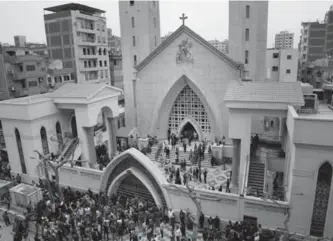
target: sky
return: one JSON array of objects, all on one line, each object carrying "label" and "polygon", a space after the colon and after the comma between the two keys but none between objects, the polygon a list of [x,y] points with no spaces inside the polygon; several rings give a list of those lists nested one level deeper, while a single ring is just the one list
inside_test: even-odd
[{"label": "sky", "polygon": [[[180,16],[183,12],[189,17],[186,21],[186,25],[207,40],[217,39],[223,40],[228,38],[228,0],[180,0],[174,1],[160,0],[160,9],[161,37],[171,31],[175,31],[181,24]],[[44,12],[44,8],[61,4],[68,3],[68,1],[0,1],[0,42],[14,44],[13,35],[25,35],[27,38],[27,42],[46,42],[43,16]],[[333,3],[332,1],[295,1],[281,0],[283,1],[269,0],[268,32],[267,47],[273,47],[275,34],[284,30],[295,33],[294,47],[297,48],[301,27],[301,22],[312,21],[323,21],[325,14]],[[77,0],[77,2],[101,9],[106,11],[107,27],[112,29],[113,33],[119,37],[120,33],[118,4],[118,0],[88,1]]]}]

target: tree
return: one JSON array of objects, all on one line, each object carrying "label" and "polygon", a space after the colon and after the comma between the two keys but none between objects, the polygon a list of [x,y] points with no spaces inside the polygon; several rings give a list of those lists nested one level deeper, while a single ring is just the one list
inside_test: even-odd
[{"label": "tree", "polygon": [[194,216],[191,214],[188,215],[188,216],[191,220],[193,224],[192,241],[196,241],[197,239],[199,223],[199,219],[202,212],[202,207],[198,197],[197,196],[195,192],[194,187],[190,187],[188,183],[186,183],[186,186],[187,190],[185,190],[176,185],[172,184],[170,184],[170,187],[173,187],[185,194],[192,200],[196,207],[196,215]]},{"label": "tree", "polygon": [[[65,151],[66,153],[65,148],[62,148],[61,153],[59,157],[52,160],[50,154],[44,155],[43,155],[37,150],[33,150],[38,154],[40,162],[38,166],[40,170],[43,170],[45,177],[48,183],[49,191],[50,192],[51,191],[52,198],[51,201],[54,201],[49,175],[49,171],[50,169],[54,172],[57,192],[60,200],[63,200],[63,196],[59,181],[59,170],[63,165],[67,163],[71,163],[72,168],[74,165],[74,151],[69,155],[66,157],[64,157]],[[75,148],[71,149],[74,150],[78,143],[78,139],[74,140],[72,141],[74,141],[73,146]],[[70,146],[73,143],[71,142]]]}]

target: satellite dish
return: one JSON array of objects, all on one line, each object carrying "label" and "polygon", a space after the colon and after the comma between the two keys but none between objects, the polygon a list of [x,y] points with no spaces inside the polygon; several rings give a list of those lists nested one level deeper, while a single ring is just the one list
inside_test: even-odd
[{"label": "satellite dish", "polygon": [[49,64],[48,68],[51,69],[63,69],[63,62],[61,60],[57,59],[58,60],[55,60]]}]

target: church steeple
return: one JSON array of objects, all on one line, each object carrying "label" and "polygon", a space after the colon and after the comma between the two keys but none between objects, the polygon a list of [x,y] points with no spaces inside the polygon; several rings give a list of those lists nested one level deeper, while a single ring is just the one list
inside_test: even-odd
[{"label": "church steeple", "polygon": [[144,59],[161,43],[160,32],[160,24],[159,1],[119,1],[119,7],[120,25],[122,45],[123,76],[125,99],[125,111],[126,127],[136,127],[135,118],[135,80],[136,78],[133,74],[135,71],[134,67],[140,63]]}]

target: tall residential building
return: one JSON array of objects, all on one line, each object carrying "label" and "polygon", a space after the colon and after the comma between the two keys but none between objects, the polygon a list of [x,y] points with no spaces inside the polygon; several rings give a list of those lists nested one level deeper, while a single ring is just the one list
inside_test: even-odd
[{"label": "tall residential building", "polygon": [[253,81],[264,81],[266,78],[266,59],[267,37],[268,9],[268,1],[235,1],[229,0],[229,56],[235,60],[244,63],[246,78]]},{"label": "tall residential building", "polygon": [[135,102],[135,96],[136,80],[135,69],[134,67],[147,57],[161,42],[160,33],[160,22],[159,1],[119,1],[120,28],[121,32],[122,59],[123,65],[123,76],[125,100],[126,127],[130,128],[137,126]]},{"label": "tall residential building", "polygon": [[330,8],[330,10],[326,13],[325,17],[326,29],[325,50],[325,53],[331,56],[333,56],[333,4]]},{"label": "tall residential building", "polygon": [[298,49],[294,49],[290,48],[286,49],[279,49],[273,48],[271,49],[267,49],[267,54],[266,58],[267,64],[267,80],[277,82],[297,82],[298,60]]},{"label": "tall residential building", "polygon": [[53,60],[61,60],[63,64],[63,72],[71,72],[71,79],[75,79],[77,83],[93,83],[97,82],[104,83],[110,83],[109,65],[107,35],[106,19],[104,15],[105,11],[80,4],[73,3],[60,5],[43,9],[51,13],[44,14],[45,27],[49,56]]},{"label": "tall residential building", "polygon": [[280,31],[280,33],[277,33],[275,36],[275,47],[276,49],[280,49],[293,48],[294,40],[294,33],[291,33],[287,31]]},{"label": "tall residential building", "polygon": [[14,36],[14,39],[15,47],[25,47],[26,45],[26,36]]},{"label": "tall residential building", "polygon": [[121,38],[112,34],[112,30],[110,29],[108,29],[108,44],[109,50],[112,55],[117,55],[117,56],[121,55]]},{"label": "tall residential building", "polygon": [[214,40],[212,40],[208,41],[208,42],[221,52],[226,53],[227,55],[228,51],[228,40],[220,41],[216,39]]},{"label": "tall residential building", "polygon": [[0,46],[0,100],[22,97],[30,95],[39,94],[44,93],[48,91],[48,86],[46,81],[47,71],[47,65],[44,57],[35,54],[27,48],[21,47],[4,47]]},{"label": "tall residential building", "polygon": [[326,32],[326,23],[322,23],[318,22],[302,22],[302,26],[300,40],[298,47],[299,53],[299,61],[298,80],[304,82],[306,81],[307,77],[307,68],[308,64],[312,62],[325,57]]}]

